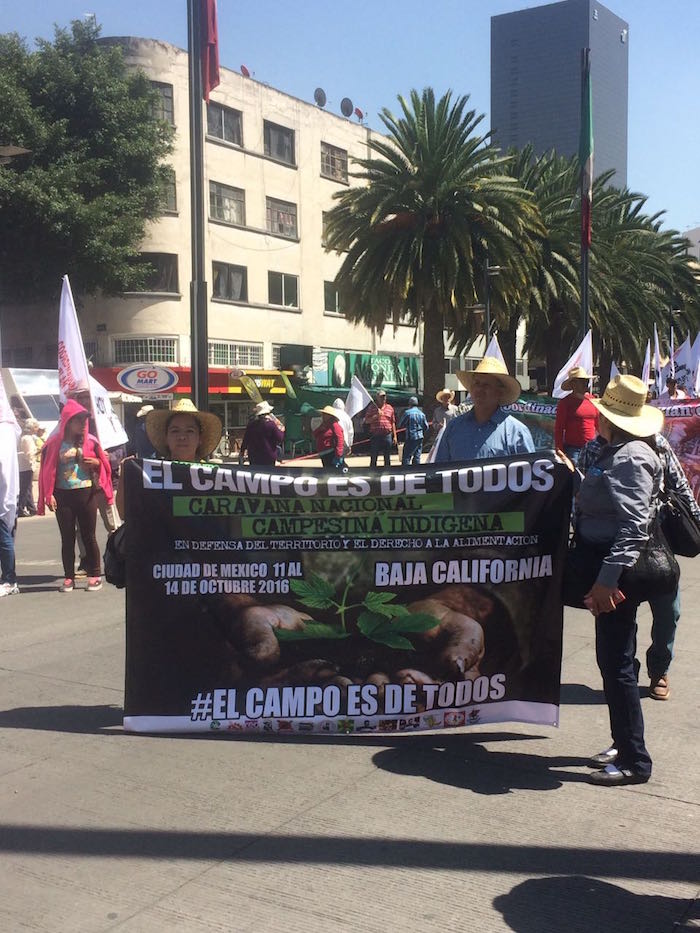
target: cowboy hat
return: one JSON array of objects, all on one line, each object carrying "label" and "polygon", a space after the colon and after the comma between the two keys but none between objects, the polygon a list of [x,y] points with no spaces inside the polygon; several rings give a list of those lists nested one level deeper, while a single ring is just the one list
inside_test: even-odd
[{"label": "cowboy hat", "polygon": [[640,378],[631,375],[623,374],[616,376],[609,382],[601,399],[591,399],[592,404],[615,426],[636,437],[647,437],[660,431],[664,418],[663,411],[645,403],[647,395],[647,386]]},{"label": "cowboy hat", "polygon": [[339,420],[339,409],[335,408],[331,405],[327,405],[322,408],[316,410],[322,414],[327,414],[331,416],[337,420]]},{"label": "cowboy hat", "polygon": [[472,383],[475,376],[488,376],[494,378],[502,387],[500,405],[512,404],[517,401],[522,390],[519,381],[508,374],[505,364],[499,358],[486,356],[479,363],[474,371],[458,371],[456,375],[458,379],[467,390],[471,392]]},{"label": "cowboy hat", "polygon": [[190,399],[184,398],[177,401],[171,409],[159,409],[148,412],[146,416],[146,432],[149,439],[160,456],[169,457],[166,435],[168,423],[173,416],[179,414],[188,414],[194,416],[200,428],[200,441],[197,452],[198,456],[204,457],[209,456],[217,446],[222,436],[222,423],[218,416],[212,413],[199,411]]},{"label": "cowboy hat", "polygon": [[146,404],[139,408],[139,409],[136,413],[136,418],[140,419],[146,416],[150,412],[154,410],[154,405]]},{"label": "cowboy hat", "polygon": [[269,402],[264,400],[256,404],[253,409],[253,413],[254,417],[257,417],[271,413],[273,410],[273,406]]},{"label": "cowboy hat", "polygon": [[562,382],[561,387],[563,391],[569,391],[573,389],[573,385],[572,384],[574,380],[589,380],[593,377],[586,372],[585,368],[581,366],[575,366],[568,371],[567,378]]},{"label": "cowboy hat", "polygon": [[443,388],[437,392],[435,397],[437,401],[442,401],[445,396],[447,396],[447,405],[453,402],[455,396],[455,392],[447,388]]}]

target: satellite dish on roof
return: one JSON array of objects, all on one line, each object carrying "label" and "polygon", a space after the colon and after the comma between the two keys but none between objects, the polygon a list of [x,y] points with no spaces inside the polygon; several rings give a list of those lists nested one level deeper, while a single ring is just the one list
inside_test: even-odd
[{"label": "satellite dish on roof", "polygon": [[353,104],[351,100],[347,97],[342,99],[340,106],[341,112],[344,116],[349,118],[353,112]]},{"label": "satellite dish on roof", "polygon": [[250,77],[250,72],[249,70],[245,65],[241,65],[240,68],[241,74],[245,77]]},{"label": "satellite dish on roof", "polygon": [[317,105],[321,108],[325,107],[327,100],[326,93],[321,87],[317,87],[314,92],[314,100]]},{"label": "satellite dish on roof", "polygon": [[354,110],[354,115],[359,119],[357,120],[362,121],[364,117],[363,111],[359,108],[357,106]]}]

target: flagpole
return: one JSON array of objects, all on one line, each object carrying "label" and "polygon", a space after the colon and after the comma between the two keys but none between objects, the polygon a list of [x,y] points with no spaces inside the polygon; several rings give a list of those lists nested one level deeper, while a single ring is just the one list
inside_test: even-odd
[{"label": "flagpole", "polygon": [[202,111],[203,89],[201,61],[202,39],[202,0],[187,0],[188,28],[189,90],[190,171],[191,175],[191,230],[192,280],[190,284],[191,382],[194,404],[199,410],[208,411],[208,332],[207,309],[207,283],[205,279],[205,255],[204,240],[205,220],[203,186],[203,126]]},{"label": "flagpole", "polygon": [[581,252],[580,279],[582,336],[585,337],[589,329],[589,251],[591,240],[591,223],[593,168],[592,97],[590,75],[590,47],[581,50],[581,97],[579,158],[581,174]]}]

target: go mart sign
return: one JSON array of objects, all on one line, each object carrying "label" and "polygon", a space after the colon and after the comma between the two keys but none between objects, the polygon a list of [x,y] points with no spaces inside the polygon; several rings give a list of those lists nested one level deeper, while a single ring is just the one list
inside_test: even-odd
[{"label": "go mart sign", "polygon": [[121,370],[117,375],[117,380],[122,387],[130,392],[140,395],[166,392],[174,387],[178,382],[179,377],[174,371],[166,367],[143,364],[139,364]]}]

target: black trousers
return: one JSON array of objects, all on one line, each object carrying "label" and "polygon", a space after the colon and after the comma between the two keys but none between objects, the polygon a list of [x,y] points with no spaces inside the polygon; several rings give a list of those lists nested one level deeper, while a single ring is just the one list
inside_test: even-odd
[{"label": "black trousers", "polygon": [[100,577],[100,555],[96,537],[97,496],[95,487],[85,487],[71,490],[55,488],[54,495],[57,504],[56,515],[61,536],[61,553],[65,579],[74,579],[76,528],[76,520],[85,546],[85,567],[89,577]]},{"label": "black trousers", "polygon": [[634,601],[628,599],[618,605],[615,611],[598,616],[596,620],[596,657],[603,680],[604,692],[609,711],[612,742],[618,750],[617,767],[628,769],[649,776],[652,769],[652,761],[644,742],[644,724],[634,663],[636,653],[637,631],[636,614],[638,606]]}]

